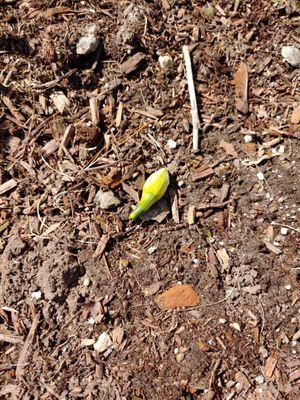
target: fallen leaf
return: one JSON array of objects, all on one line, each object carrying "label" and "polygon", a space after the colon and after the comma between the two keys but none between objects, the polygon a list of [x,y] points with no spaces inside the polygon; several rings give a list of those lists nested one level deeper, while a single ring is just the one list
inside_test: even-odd
[{"label": "fallen leaf", "polygon": [[291,123],[296,124],[298,124],[300,121],[300,103],[293,111],[291,117]]},{"label": "fallen leaf", "polygon": [[236,98],[236,109],[241,112],[246,114],[248,111],[248,75],[247,66],[246,64],[242,62],[239,67],[239,69],[235,72],[234,77],[235,90]]},{"label": "fallen leaf", "polygon": [[169,310],[174,309],[180,307],[192,307],[197,306],[200,302],[199,296],[195,290],[189,285],[184,284],[182,285],[177,285],[165,291],[161,294],[156,297],[155,301],[159,308],[163,310]]},{"label": "fallen leaf", "polygon": [[219,147],[223,148],[227,154],[234,157],[238,157],[238,154],[235,149],[233,145],[232,144],[227,142],[223,140],[221,140],[219,144]]}]

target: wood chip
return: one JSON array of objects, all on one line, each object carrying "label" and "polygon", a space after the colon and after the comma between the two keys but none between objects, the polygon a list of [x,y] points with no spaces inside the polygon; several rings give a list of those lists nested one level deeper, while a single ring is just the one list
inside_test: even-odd
[{"label": "wood chip", "polygon": [[229,192],[230,186],[228,183],[224,183],[222,186],[219,197],[219,200],[221,203],[226,200],[227,197]]},{"label": "wood chip", "polygon": [[123,190],[128,194],[130,195],[132,199],[136,202],[139,202],[139,196],[138,192],[133,189],[133,187],[123,182],[122,185]]},{"label": "wood chip", "polygon": [[128,74],[136,70],[143,60],[145,60],[146,56],[144,53],[138,52],[132,56],[126,61],[123,63],[118,65],[120,71],[125,74]]},{"label": "wood chip", "polygon": [[235,92],[236,96],[236,109],[241,112],[245,114],[248,112],[248,75],[247,66],[246,64],[242,62],[239,67],[239,68],[234,75]]},{"label": "wood chip", "polygon": [[100,239],[96,249],[92,256],[94,259],[97,258],[101,258],[104,252],[110,238],[110,236],[106,234],[103,234]]},{"label": "wood chip", "polygon": [[189,225],[193,225],[195,222],[195,209],[196,209],[194,205],[189,205],[188,210],[187,217],[187,221]]},{"label": "wood chip", "polygon": [[269,250],[275,254],[278,255],[282,253],[281,249],[280,249],[268,241],[266,240],[265,239],[264,243],[268,250]]},{"label": "wood chip", "polygon": [[170,188],[169,190],[171,203],[171,209],[172,213],[173,221],[178,224],[180,221],[178,205],[178,197],[176,192],[174,189]]},{"label": "wood chip", "polygon": [[161,282],[157,281],[159,282],[155,282],[148,286],[144,288],[144,295],[146,296],[150,296],[156,294],[159,290],[161,286]]},{"label": "wood chip", "polygon": [[32,345],[37,327],[39,322],[38,315],[35,315],[32,324],[25,342],[20,353],[17,365],[16,372],[16,379],[19,380],[22,378],[24,372],[24,368],[26,364],[27,357],[29,353],[30,346]]},{"label": "wood chip", "polygon": [[171,9],[171,7],[169,1],[170,0],[161,0],[162,5],[163,9],[167,10],[167,11]]},{"label": "wood chip", "polygon": [[297,380],[300,379],[300,369],[298,369],[294,371],[289,375],[289,382],[292,382]]},{"label": "wood chip", "polygon": [[181,285],[177,285],[165,291],[161,294],[156,297],[155,301],[159,308],[163,310],[169,310],[181,307],[194,307],[200,304],[200,299],[197,293],[190,285],[185,284]]},{"label": "wood chip", "polygon": [[298,124],[300,121],[300,103],[293,111],[291,117],[291,123],[296,124]]},{"label": "wood chip", "polygon": [[51,95],[50,96],[51,99],[54,105],[58,111],[62,114],[64,113],[65,109],[69,107],[70,106],[70,102],[67,96],[62,92],[56,92]]},{"label": "wood chip", "polygon": [[192,179],[193,181],[197,181],[205,178],[213,174],[214,174],[214,170],[210,167],[206,165],[199,168],[193,172]]},{"label": "wood chip", "polygon": [[217,250],[216,255],[220,263],[222,268],[221,271],[222,273],[229,269],[229,256],[225,248],[221,248]]},{"label": "wood chip", "polygon": [[100,121],[99,104],[99,102],[97,98],[95,97],[91,97],[89,101],[91,118],[92,123],[96,126],[98,126]]},{"label": "wood chip", "polygon": [[9,110],[12,115],[13,115],[16,120],[16,121],[19,125],[23,125],[22,124],[25,120],[24,116],[18,111],[12,103],[11,101],[8,97],[4,96],[3,95],[2,100],[5,105]]},{"label": "wood chip", "polygon": [[221,140],[219,144],[219,147],[223,148],[225,150],[226,154],[230,155],[237,158],[238,156],[238,154],[235,149],[233,145],[232,144],[227,142],[223,140]]},{"label": "wood chip", "polygon": [[123,109],[123,102],[120,101],[118,105],[116,116],[115,124],[117,128],[120,127],[122,119]]},{"label": "wood chip", "polygon": [[271,378],[273,374],[275,368],[278,360],[277,357],[273,356],[269,356],[264,366],[264,374],[267,379]]},{"label": "wood chip", "polygon": [[9,180],[4,183],[0,185],[0,195],[1,195],[12,189],[17,186],[17,182],[13,179],[11,179]]}]

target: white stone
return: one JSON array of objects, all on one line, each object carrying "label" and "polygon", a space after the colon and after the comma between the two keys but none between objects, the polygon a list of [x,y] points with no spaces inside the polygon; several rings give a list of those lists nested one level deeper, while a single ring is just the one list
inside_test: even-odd
[{"label": "white stone", "polygon": [[220,318],[219,321],[220,324],[226,324],[227,320],[223,318]]},{"label": "white stone", "polygon": [[280,230],[281,235],[285,235],[284,236],[288,234],[288,228],[284,227],[283,226]]},{"label": "white stone", "polygon": [[245,143],[249,143],[252,142],[252,136],[250,135],[245,135],[244,138]]},{"label": "white stone", "polygon": [[97,351],[101,353],[105,351],[112,346],[112,341],[108,333],[104,332],[102,333],[101,333],[97,341],[94,345],[94,349]]},{"label": "white stone", "polygon": [[171,69],[173,67],[174,63],[172,57],[171,57],[167,55],[161,55],[158,60],[161,68],[164,69]]},{"label": "white stone", "polygon": [[287,284],[286,286],[285,284],[285,289],[287,290],[291,290],[291,285]]},{"label": "white stone", "polygon": [[239,332],[241,332],[241,330],[240,325],[236,322],[232,323],[230,323],[230,327],[234,329]]},{"label": "white stone", "polygon": [[150,255],[154,253],[157,249],[157,247],[156,246],[152,246],[148,248],[148,254]]},{"label": "white stone", "polygon": [[264,174],[262,172],[258,172],[260,173],[257,173],[257,176],[258,180],[263,181],[264,181],[265,177],[264,179]]},{"label": "white stone", "polygon": [[112,191],[104,192],[100,189],[96,194],[94,200],[95,203],[102,209],[107,210],[117,206],[121,203],[119,199],[116,197]]},{"label": "white stone", "polygon": [[36,300],[37,300],[37,301],[41,299],[42,295],[42,292],[40,291],[34,291],[36,292],[32,292],[31,297]]},{"label": "white stone", "polygon": [[258,375],[255,379],[255,381],[259,384],[263,384],[265,380],[263,375]]},{"label": "white stone", "polygon": [[170,139],[167,141],[168,148],[169,147],[171,149],[176,149],[177,145],[177,144],[174,140]]},{"label": "white stone", "polygon": [[79,55],[85,55],[94,52],[98,47],[100,42],[99,29],[97,25],[98,24],[90,24],[85,27],[83,31],[83,35],[78,41],[76,47],[76,53]]},{"label": "white stone", "polygon": [[295,66],[295,67],[300,66],[300,49],[297,48],[293,46],[283,46],[281,50],[281,54],[284,60],[288,62],[290,65]]},{"label": "white stone", "polygon": [[91,317],[88,319],[88,323],[91,325],[94,325],[96,321],[95,320],[93,317]]}]

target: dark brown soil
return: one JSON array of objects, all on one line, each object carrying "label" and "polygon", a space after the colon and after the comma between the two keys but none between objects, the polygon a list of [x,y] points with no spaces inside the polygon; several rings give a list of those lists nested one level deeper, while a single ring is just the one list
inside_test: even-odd
[{"label": "dark brown soil", "polygon": [[[299,124],[291,123],[291,113],[300,102],[299,85],[300,69],[289,65],[281,56],[282,45],[299,46],[299,1],[215,2],[161,0],[145,1],[69,1],[1,0],[0,5],[0,247],[1,251],[0,322],[0,399],[148,399],[178,400],[183,399],[299,399],[300,367],[299,170]],[[128,216],[146,177],[165,164],[172,175],[168,194],[141,220],[129,221]],[[201,125],[199,153],[193,151],[189,95],[182,52],[182,45],[190,45]],[[199,306],[165,311],[156,306],[155,297],[180,282],[192,286],[201,298]],[[85,26],[96,22],[100,32],[100,44],[97,51],[87,55],[76,55],[76,46]],[[242,110],[236,101],[236,72],[242,62],[247,66],[249,90]],[[103,210],[93,198],[100,189],[115,195],[115,206]],[[104,331],[112,342],[103,352],[96,351],[89,339],[97,340]],[[175,67],[162,71],[158,59],[160,55],[171,55]],[[60,111],[53,99],[58,94],[65,103]],[[195,221],[188,221],[188,210],[195,206]],[[175,150],[168,147],[169,138],[176,142]]]}]

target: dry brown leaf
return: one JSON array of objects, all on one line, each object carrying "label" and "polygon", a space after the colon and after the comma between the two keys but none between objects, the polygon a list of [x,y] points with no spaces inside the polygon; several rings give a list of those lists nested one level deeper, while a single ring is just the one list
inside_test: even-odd
[{"label": "dry brown leaf", "polygon": [[177,285],[165,291],[161,294],[156,297],[155,301],[159,308],[163,310],[169,310],[174,309],[180,307],[193,307],[197,306],[200,302],[199,296],[195,290],[189,285],[184,284],[182,285]]},{"label": "dry brown leaf", "polygon": [[298,124],[300,121],[300,103],[293,111],[291,117],[291,123],[296,124]]},{"label": "dry brown leaf", "polygon": [[248,75],[247,66],[246,64],[242,62],[237,70],[234,75],[235,92],[236,96],[236,109],[241,112],[246,114],[248,111]]},{"label": "dry brown leaf", "polygon": [[235,149],[233,145],[232,144],[227,142],[222,139],[219,144],[219,147],[223,148],[227,154],[234,157],[238,157],[238,154]]}]

